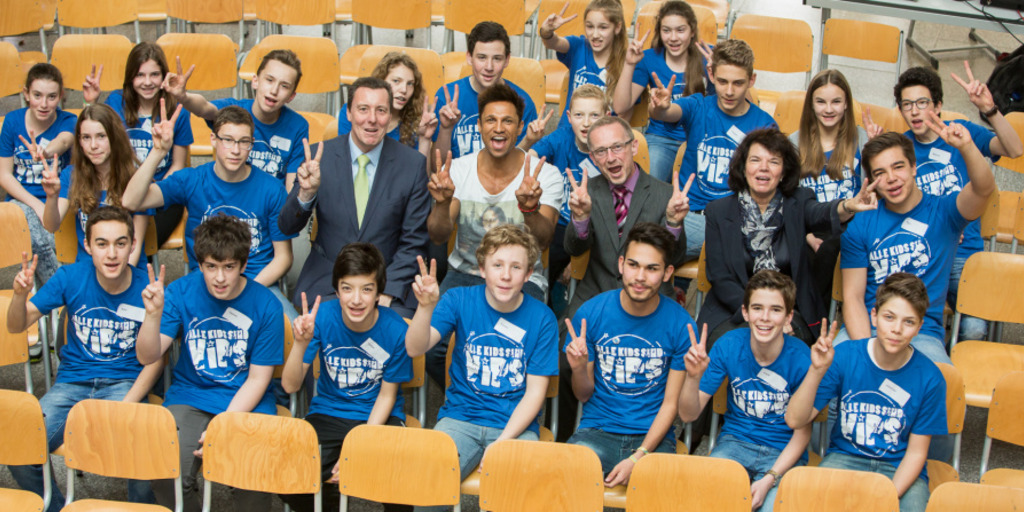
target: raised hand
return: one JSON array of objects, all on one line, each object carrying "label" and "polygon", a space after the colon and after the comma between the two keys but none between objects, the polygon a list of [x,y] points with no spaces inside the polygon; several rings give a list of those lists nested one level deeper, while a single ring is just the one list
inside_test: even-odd
[{"label": "raised hand", "polygon": [[320,162],[322,157],[324,144],[322,141],[319,145],[315,157],[312,155],[308,139],[304,137],[303,142],[305,157],[305,162],[298,167],[296,177],[300,188],[299,193],[299,199],[304,202],[312,201],[316,195],[320,184]]},{"label": "raised hand", "polygon": [[52,160],[52,166],[48,160],[44,159],[42,161],[43,168],[41,184],[48,198],[54,198],[60,195],[61,185],[59,177],[60,172],[58,159],[55,155]]},{"label": "raised hand", "polygon": [[680,172],[679,168],[674,170],[672,179],[673,193],[668,203],[666,210],[666,218],[669,225],[673,227],[681,226],[683,220],[689,211],[689,203],[688,194],[694,180],[696,173],[690,175],[684,187],[680,190],[679,176]]},{"label": "raised hand", "polygon": [[702,40],[699,40],[696,46],[706,63],[706,73],[709,78],[713,78],[713,67],[712,65],[713,49],[708,43]]},{"label": "raised hand", "polygon": [[939,115],[932,111],[928,111],[926,116],[923,121],[928,128],[934,132],[946,142],[960,150],[964,149],[973,142],[970,134],[966,127],[959,123],[951,123],[947,124],[942,121]]},{"label": "raised hand", "polygon": [[450,170],[452,162],[452,152],[448,151],[446,160],[442,161],[440,150],[436,150],[435,155],[437,172],[430,175],[428,183],[428,190],[437,203],[447,203],[453,198],[455,190],[455,186],[450,176]]},{"label": "raised hand", "polygon": [[[542,39],[547,39],[551,38],[555,31],[562,26],[576,18],[577,18],[578,14],[574,14],[568,17],[563,17],[570,4],[568,0],[557,14],[552,14],[547,17],[541,25],[538,32]],[[547,36],[543,31],[547,31]]]},{"label": "raised hand", "polygon": [[103,71],[103,65],[101,64],[98,70],[95,64],[93,64],[90,73],[85,79],[83,83],[83,91],[84,101],[91,104],[97,101],[101,92],[100,81]]},{"label": "raised hand", "polygon": [[34,274],[37,266],[38,256],[33,254],[30,261],[28,252],[22,252],[22,262],[21,271],[15,277],[13,284],[13,292],[17,295],[26,295],[32,290],[34,283]]},{"label": "raised hand", "polygon": [[319,294],[315,300],[312,311],[309,310],[306,293],[302,291],[301,296],[302,314],[292,321],[292,329],[294,342],[299,345],[306,346],[310,342],[315,330],[315,320],[321,300]]},{"label": "raised hand", "polygon": [[26,139],[23,135],[19,134],[18,137],[21,142],[25,147],[32,157],[33,161],[45,161],[47,157],[44,149],[40,145],[35,142],[36,138],[34,131],[30,129],[29,132],[29,139]]},{"label": "raised hand", "polygon": [[586,170],[583,171],[581,181],[577,183],[570,169],[566,168],[566,174],[571,184],[572,190],[569,199],[569,205],[573,220],[581,221],[589,219],[592,208],[591,198],[588,191],[588,175]]},{"label": "raised hand", "polygon": [[439,123],[441,128],[446,129],[452,129],[461,117],[461,112],[458,108],[459,94],[459,89],[458,84],[456,84],[452,95],[449,94],[447,86],[442,88],[444,95],[446,104],[439,110]]},{"label": "raised hand", "polygon": [[650,96],[649,103],[651,109],[663,111],[669,108],[672,103],[672,92],[674,89],[676,78],[674,74],[667,85],[663,85],[660,79],[656,74],[652,72],[652,76],[655,86],[650,88]]},{"label": "raised hand", "polygon": [[869,139],[873,138],[885,132],[883,127],[873,122],[870,110],[870,108],[865,106],[862,112],[862,117],[863,125]]},{"label": "raised hand", "polygon": [[530,172],[530,156],[528,153],[525,158],[523,179],[515,194],[521,211],[535,211],[539,208],[542,191],[538,178],[547,157],[541,157],[538,161],[533,172]]},{"label": "raised hand", "polygon": [[566,348],[566,354],[569,365],[574,371],[585,369],[589,361],[587,344],[586,343],[586,319],[582,319],[579,335],[578,337],[570,319],[566,317],[565,322],[567,326],[571,341]]},{"label": "raised hand", "polygon": [[417,129],[417,135],[421,138],[432,138],[436,130],[438,123],[438,118],[434,111],[435,105],[430,104],[427,96],[424,96],[423,106],[423,110]]},{"label": "raised hand", "polygon": [[531,146],[543,137],[547,125],[554,112],[554,109],[548,109],[543,117],[535,120],[529,123],[524,142],[529,146]]},{"label": "raised hand", "polygon": [[691,324],[687,325],[690,341],[690,347],[687,353],[684,357],[684,361],[687,374],[687,378],[691,378],[700,379],[709,364],[709,358],[706,350],[707,332],[707,324],[705,323],[702,329],[699,342]]},{"label": "raised hand", "polygon": [[977,107],[981,112],[986,112],[995,107],[994,99],[986,84],[980,81],[975,78],[968,62],[965,59],[964,64],[967,80],[966,82],[956,74],[951,72],[951,77],[967,92],[969,101]]},{"label": "raised hand", "polygon": [[161,120],[153,124],[151,132],[153,147],[154,150],[170,152],[174,144],[174,128],[180,114],[182,108],[180,104],[177,105],[174,112],[170,118],[166,118],[166,102],[164,98],[160,98],[160,106]]},{"label": "raised hand", "polygon": [[637,64],[642,60],[644,49],[644,45],[651,31],[647,30],[642,37],[638,37],[633,39],[628,46],[625,58],[626,64],[635,66]]},{"label": "raised hand", "polygon": [[167,92],[179,103],[185,100],[187,92],[187,83],[195,69],[195,65],[190,66],[187,72],[182,73],[182,66],[180,56],[176,56],[176,72],[168,72],[165,77],[163,82],[160,87]]},{"label": "raised hand", "polygon": [[439,285],[436,278],[436,260],[431,259],[430,263],[429,272],[422,256],[418,255],[417,260],[421,274],[415,276],[412,285],[414,294],[419,304],[425,306],[433,306],[438,302],[440,294],[439,291]]},{"label": "raised hand", "polygon": [[833,342],[839,330],[839,322],[834,322],[830,329],[827,320],[823,317],[821,327],[821,334],[817,341],[811,348],[811,361],[812,368],[821,371],[827,370],[831,364],[834,356]]},{"label": "raised hand", "polygon": [[862,186],[860,190],[853,198],[846,200],[844,208],[849,212],[854,213],[878,209],[878,203],[875,191],[882,180],[877,179],[872,182]]},{"label": "raised hand", "polygon": [[149,264],[147,267],[149,283],[143,291],[142,296],[145,308],[147,314],[158,315],[162,313],[164,302],[165,265],[161,265],[158,278],[155,275],[153,265]]}]

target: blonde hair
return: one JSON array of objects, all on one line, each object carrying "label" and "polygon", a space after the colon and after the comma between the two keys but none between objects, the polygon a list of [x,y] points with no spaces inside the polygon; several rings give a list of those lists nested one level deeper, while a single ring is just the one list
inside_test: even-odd
[{"label": "blonde hair", "polygon": [[600,87],[593,84],[583,84],[575,89],[570,100],[569,105],[570,111],[575,100],[590,99],[596,99],[602,101],[602,113],[607,113],[611,108],[608,96]]},{"label": "blonde hair", "polygon": [[627,37],[627,28],[625,24],[622,4],[620,0],[592,0],[584,10],[584,19],[588,16],[591,11],[600,10],[610,22],[619,27],[619,33],[613,36],[611,52],[606,68],[606,94],[611,94],[615,89],[623,68],[628,44]]},{"label": "blonde hair", "polygon": [[502,224],[491,229],[484,235],[475,253],[479,265],[483,266],[487,256],[491,255],[499,248],[505,246],[521,246],[527,251],[527,265],[531,268],[540,256],[540,248],[534,236],[528,232],[528,228],[522,227],[512,224]]}]

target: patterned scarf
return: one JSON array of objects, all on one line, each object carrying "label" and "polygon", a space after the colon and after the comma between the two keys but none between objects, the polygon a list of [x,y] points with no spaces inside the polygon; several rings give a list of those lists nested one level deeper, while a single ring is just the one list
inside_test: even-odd
[{"label": "patterned scarf", "polygon": [[781,233],[783,224],[783,207],[781,194],[776,193],[763,213],[757,203],[753,200],[748,191],[742,191],[737,194],[742,216],[741,232],[743,233],[747,252],[754,258],[753,273],[766,269],[779,270],[775,260],[773,247]]}]

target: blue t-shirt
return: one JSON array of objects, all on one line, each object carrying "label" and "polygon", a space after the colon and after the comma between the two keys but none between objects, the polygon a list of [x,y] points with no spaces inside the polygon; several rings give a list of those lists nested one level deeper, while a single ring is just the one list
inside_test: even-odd
[{"label": "blue t-shirt", "polygon": [[953,261],[960,235],[968,222],[960,213],[956,205],[957,194],[938,197],[923,193],[921,202],[906,214],[897,214],[880,204],[878,209],[856,214],[841,238],[841,268],[867,268],[867,279],[864,298],[867,311],[874,307],[877,289],[889,275],[899,272],[907,272],[920,277],[927,289],[930,303],[920,332],[943,340],[945,334],[942,317]]},{"label": "blue t-shirt", "polygon": [[99,377],[124,380],[135,380],[142,369],[136,355],[135,343],[145,314],[141,293],[149,282],[145,271],[130,267],[131,283],[127,290],[112,296],[102,288],[96,276],[96,270],[91,260],[60,267],[30,300],[43,315],[61,306],[65,306],[68,313],[67,342],[61,352],[61,361],[55,382],[80,382]]},{"label": "blue t-shirt", "polygon": [[[512,313],[500,313],[486,302],[485,285],[449,289],[441,298],[432,316],[431,325],[445,339],[454,334],[454,344],[449,372],[451,381],[446,391],[445,401],[438,413],[438,419],[448,417],[482,426],[503,429],[526,392],[527,375],[558,377],[558,329],[554,314],[544,303],[524,294],[522,304]],[[531,431],[540,432],[536,417],[527,428]]]},{"label": "blue t-shirt", "polygon": [[[459,99],[458,108],[461,113],[461,117],[453,129],[451,143],[451,148],[453,159],[479,151],[483,148],[479,127],[478,93],[472,88],[470,75],[457,81],[445,85],[450,96],[454,97],[454,87],[458,84],[459,92]],[[511,87],[524,101],[523,122],[523,128],[517,139],[517,144],[525,136],[528,126],[532,121],[537,119],[537,113],[534,103],[526,92],[508,79],[503,82]],[[439,89],[435,96],[435,113],[440,119],[440,110],[446,103],[443,90]],[[438,131],[434,131],[433,140],[437,140]]]},{"label": "blue t-shirt", "polygon": [[733,194],[727,185],[729,164],[735,150],[748,133],[756,129],[776,126],[774,119],[751,102],[746,113],[736,117],[725,114],[718,106],[717,95],[702,96],[693,95],[672,101],[683,109],[679,123],[683,125],[688,137],[688,142],[680,169],[680,184],[686,183],[690,174],[698,173],[689,196],[691,211],[702,211],[710,201]]},{"label": "blue t-shirt", "polygon": [[[85,231],[88,220],[88,216],[80,208],[73,212],[69,211],[65,214],[75,215],[76,219],[75,226],[78,250],[75,262],[92,261],[91,256],[85,251]],[[68,200],[72,183],[73,167],[69,166],[62,170],[59,177],[61,186],[59,194],[59,198]],[[140,257],[136,266],[146,270],[147,261],[145,255],[144,240],[143,247],[140,248]],[[101,190],[98,199],[98,204],[103,205],[107,204],[107,190]],[[144,210],[134,214],[134,216],[149,216],[153,215],[153,210]]]},{"label": "blue t-shirt", "polygon": [[[153,120],[152,116],[140,116],[136,126],[130,127],[125,125],[131,144],[140,163],[145,160],[152,148],[152,130]],[[189,147],[194,141],[191,126],[190,113],[183,108],[174,126],[174,146]],[[105,102],[109,106],[121,117],[122,121],[125,121],[123,93],[120,89],[110,93]],[[159,165],[154,176],[155,182],[163,179],[172,163],[173,151],[167,153]]]},{"label": "blue t-shirt", "polygon": [[575,134],[570,124],[561,124],[557,129],[534,144],[531,149],[536,152],[538,156],[547,158],[546,162],[557,168],[562,176],[563,184],[563,201],[560,211],[559,225],[567,225],[571,219],[571,213],[568,199],[573,189],[565,169],[570,170],[578,185],[581,182],[584,168],[589,178],[600,175],[600,171],[587,153],[581,152],[577,145]]},{"label": "blue t-shirt", "polygon": [[[902,368],[894,371],[883,370],[875,364],[869,347],[879,348],[869,339],[847,341],[835,347],[834,359],[818,388],[814,403],[815,409],[822,410],[832,398],[839,398],[838,421],[833,425],[829,450],[858,457],[883,460],[897,467],[905,456],[910,434],[935,436],[947,434],[946,401],[946,385],[939,368],[924,355],[916,351]],[[921,470],[921,479],[928,480],[926,467]]]},{"label": "blue t-shirt", "polygon": [[800,386],[810,365],[810,351],[805,343],[791,336],[785,336],[782,350],[774,361],[766,367],[758,363],[751,348],[750,328],[739,328],[728,332],[716,341],[709,354],[709,364],[700,381],[700,391],[714,396],[723,381],[727,381],[728,406],[722,433],[734,436],[743,441],[756,444],[764,444],[782,452],[792,438],[793,430],[786,424],[785,413],[792,395]]},{"label": "blue t-shirt", "polygon": [[[233,105],[242,107],[249,111],[255,126],[253,137],[253,145],[249,153],[247,162],[254,167],[276,178],[283,184],[287,173],[295,173],[300,165],[304,162],[305,156],[302,140],[309,137],[309,126],[307,120],[286,105],[281,109],[277,121],[270,125],[262,123],[253,112],[254,99],[242,99],[224,98],[211,101],[218,109]],[[207,121],[212,130],[213,122]]]},{"label": "blue t-shirt", "polygon": [[[855,147],[855,151],[852,167],[845,165],[842,170],[842,177],[837,180],[829,176],[825,166],[817,176],[808,176],[801,179],[800,186],[813,189],[819,202],[829,202],[839,199],[853,198],[859,192],[864,180],[861,162],[861,150],[867,139],[867,135],[862,128],[858,127],[857,132],[858,141]],[[799,148],[799,140],[800,132],[798,131],[790,135],[789,140]],[[832,158],[833,150],[823,152],[826,162]]]},{"label": "blue t-shirt", "polygon": [[571,98],[574,92],[579,85],[589,84],[596,85],[605,91],[607,80],[607,70],[596,63],[592,49],[584,36],[572,35],[563,38],[570,44],[567,53],[555,53],[557,60],[566,66],[569,72],[569,78],[568,89],[566,98]]},{"label": "blue t-shirt", "polygon": [[[670,370],[685,371],[684,357],[690,346],[687,325],[692,326],[696,333],[696,325],[686,310],[676,302],[664,296],[659,296],[659,303],[654,313],[641,317],[633,316],[625,311],[620,302],[621,289],[601,293],[580,306],[573,319],[574,329],[579,334],[582,320],[586,320],[588,361],[594,363],[594,393],[584,404],[579,428],[597,428],[609,433],[639,435],[648,432],[663,403]],[[567,335],[565,341],[565,347],[573,340]],[[672,436],[671,428],[665,436]]]},{"label": "blue t-shirt", "polygon": [[[931,143],[925,144],[918,141],[912,132],[908,130],[905,134],[913,143],[917,162],[916,181],[918,187],[926,194],[941,196],[959,193],[969,182],[966,163],[960,151],[939,137]],[[993,155],[990,148],[991,140],[996,136],[993,132],[970,121],[946,121],[947,126],[953,122],[963,125],[969,132],[974,143],[983,155],[995,161],[999,159],[999,155]],[[965,258],[984,249],[980,233],[980,219],[976,219],[965,228],[963,242],[959,245],[956,256]]]},{"label": "blue t-shirt", "polygon": [[[657,75],[662,84],[666,87],[674,75],[676,81],[672,91],[672,101],[685,97],[684,93],[687,84],[685,72],[674,72],[666,63],[664,50],[646,49],[643,54],[641,61],[636,65],[632,77],[632,83],[646,87],[654,87],[655,83],[651,76],[652,72]],[[685,126],[680,123],[668,123],[650,119],[645,134],[668,137],[681,143],[687,141],[687,132]],[[715,95],[713,82],[707,78],[705,95]],[[706,78],[706,60],[702,58],[703,68],[705,68],[705,75],[702,80]]]},{"label": "blue t-shirt", "polygon": [[[320,370],[316,394],[311,401],[309,413],[367,422],[381,389],[382,382],[401,383],[409,381],[413,377],[412,364],[405,347],[407,325],[400,315],[388,308],[378,308],[379,317],[373,327],[365,332],[354,332],[344,324],[340,302],[336,300],[322,304],[317,315],[313,337],[304,354],[304,364],[312,364],[319,354]],[[399,389],[391,415],[404,420],[404,395]]]},{"label": "blue t-shirt", "polygon": [[284,187],[274,178],[251,167],[249,176],[241,182],[225,182],[217,176],[214,169],[215,162],[209,162],[197,167],[182,169],[156,184],[162,191],[165,204],[182,204],[189,210],[185,230],[190,270],[196,270],[198,266],[193,248],[194,242],[192,235],[194,229],[206,219],[221,213],[237,217],[249,225],[252,239],[245,275],[253,279],[274,257],[273,242],[289,240],[297,235],[283,235],[278,226],[278,217],[287,196]]},{"label": "blue t-shirt", "polygon": [[[344,135],[351,132],[352,126],[347,116],[348,107],[347,103],[342,105],[337,118],[338,120],[338,134]],[[394,129],[387,133],[388,136],[397,141],[401,142],[401,122]],[[391,115],[398,115],[396,112]]]},{"label": "blue t-shirt", "polygon": [[[32,156],[27,147],[19,140],[19,135],[30,141],[30,136],[25,124],[25,119],[27,108],[21,108],[10,113],[4,117],[3,125],[0,131],[0,157],[13,157],[14,163],[13,175],[28,192],[45,203],[46,195],[41,183],[43,168],[42,162],[33,161]],[[77,118],[74,114],[58,109],[56,113],[57,118],[46,131],[36,136],[35,143],[45,148],[49,142],[65,131],[74,135]],[[70,163],[71,150],[60,155],[58,162],[61,169]],[[13,199],[9,194],[7,200]]]},{"label": "blue t-shirt", "polygon": [[[185,404],[212,414],[223,413],[248,377],[250,365],[274,366],[283,364],[284,317],[281,304],[268,289],[249,279],[239,296],[229,301],[218,300],[208,292],[202,273],[193,272],[171,283],[166,290],[160,334],[180,339],[181,352],[173,372],[173,383],[167,391],[164,405]],[[269,388],[252,412],[275,414],[274,397]]]}]

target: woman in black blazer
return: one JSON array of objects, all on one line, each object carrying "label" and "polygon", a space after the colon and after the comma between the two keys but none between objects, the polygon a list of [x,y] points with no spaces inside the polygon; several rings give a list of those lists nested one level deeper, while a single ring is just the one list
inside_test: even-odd
[{"label": "woman in black blazer", "polygon": [[811,276],[808,249],[805,239],[807,232],[839,232],[855,212],[877,208],[873,187],[865,187],[853,198],[823,203],[817,201],[813,190],[799,187],[800,163],[797,149],[776,127],[750,132],[738,147],[730,162],[728,184],[734,194],[711,202],[706,209],[707,223],[705,238],[707,261],[707,276],[712,286],[698,318],[698,325],[707,324],[712,342],[722,334],[745,324],[741,310],[747,280],[758,270],[768,268],[779,271],[791,277],[797,285],[794,319],[791,323],[793,334],[811,345],[818,335],[821,320],[826,313]]}]

